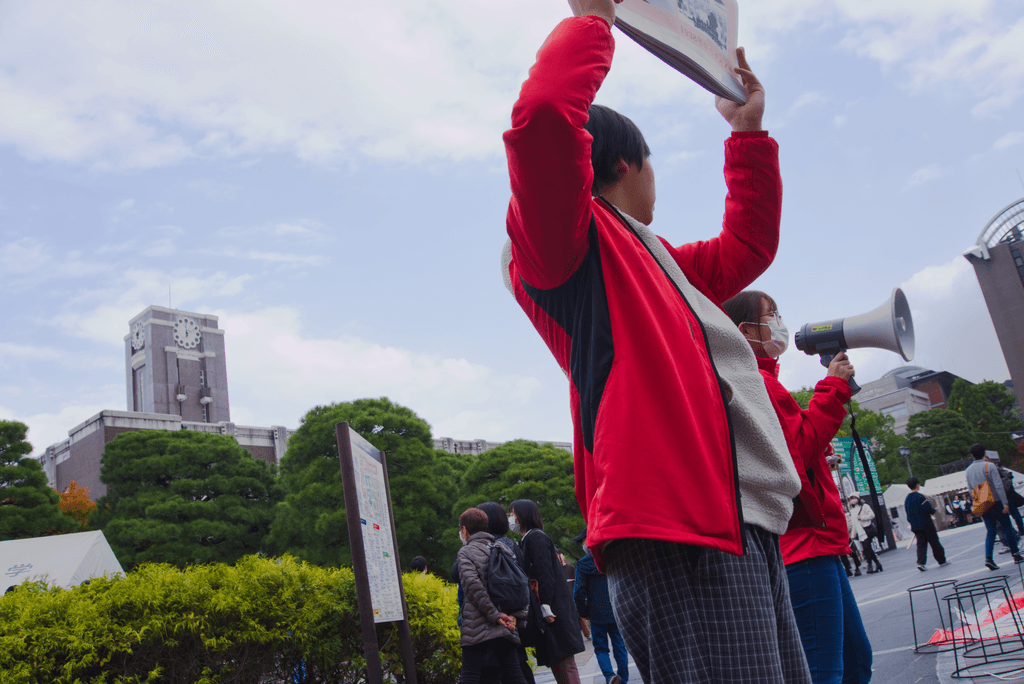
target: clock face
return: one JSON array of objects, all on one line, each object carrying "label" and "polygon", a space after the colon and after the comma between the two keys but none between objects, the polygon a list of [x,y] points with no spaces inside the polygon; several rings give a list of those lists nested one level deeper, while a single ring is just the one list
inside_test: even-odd
[{"label": "clock face", "polygon": [[178,345],[188,349],[193,349],[199,344],[201,337],[200,328],[194,320],[184,317],[179,317],[176,321],[173,327],[173,336]]},{"label": "clock face", "polygon": [[137,322],[133,327],[131,335],[131,344],[133,349],[137,351],[143,348],[145,344],[145,333],[142,322]]}]

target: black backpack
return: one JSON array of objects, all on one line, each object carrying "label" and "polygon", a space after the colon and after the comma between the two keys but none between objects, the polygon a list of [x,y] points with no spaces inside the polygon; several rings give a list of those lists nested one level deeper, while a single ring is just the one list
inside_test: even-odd
[{"label": "black backpack", "polygon": [[504,546],[501,542],[492,542],[489,548],[489,557],[486,587],[490,598],[499,611],[508,614],[521,611],[527,609],[529,605],[529,581],[524,571],[520,568],[509,549],[502,549],[497,547]]}]

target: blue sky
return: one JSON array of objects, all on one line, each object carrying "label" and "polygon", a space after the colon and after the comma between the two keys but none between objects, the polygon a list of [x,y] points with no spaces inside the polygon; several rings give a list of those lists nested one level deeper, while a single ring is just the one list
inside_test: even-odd
[{"label": "blue sky", "polygon": [[[542,40],[569,8],[557,0],[403,0],[385,3],[268,0],[139,3],[0,0],[0,287],[5,309],[0,326],[0,418],[23,420],[38,451],[101,409],[125,409],[123,342],[129,318],[156,303],[199,312],[219,314],[226,338],[232,418],[241,425],[293,425],[315,404],[385,395],[416,410],[440,437],[571,440],[566,380],[502,283],[498,267],[509,188],[501,139],[513,101]],[[916,364],[978,380],[1009,378],[973,271],[962,255],[995,212],[1024,195],[1018,169],[1023,167],[1024,6],[1013,0],[750,0],[740,3],[740,42],[767,90],[766,127],[779,142],[785,191],[781,249],[774,265],[754,286],[773,294],[791,331],[806,322],[860,313],[878,306],[897,285],[907,293],[918,331]],[[721,144],[729,131],[707,94],[617,33],[618,54],[598,101],[632,116],[649,140],[659,190],[653,229],[676,244],[716,235],[725,199]],[[824,373],[815,360],[793,349],[782,356],[784,385],[811,385]],[[903,362],[889,351],[859,350],[851,354],[863,383]]]}]

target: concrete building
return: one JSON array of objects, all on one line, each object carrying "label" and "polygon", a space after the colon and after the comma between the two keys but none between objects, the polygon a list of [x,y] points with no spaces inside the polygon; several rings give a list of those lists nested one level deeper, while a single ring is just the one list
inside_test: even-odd
[{"label": "concrete building", "polygon": [[[433,438],[434,448],[452,453],[467,453],[477,455],[506,443],[508,442],[491,442],[483,439],[467,440],[458,440],[448,437]],[[527,440],[530,441],[536,441],[540,444],[550,443],[556,448],[572,453],[572,444],[565,442],[548,442],[536,440]]]},{"label": "concrete building", "polygon": [[39,458],[51,486],[61,492],[74,480],[81,486],[89,488],[90,497],[96,499],[106,494],[106,486],[98,479],[104,446],[118,434],[146,429],[189,430],[231,435],[256,458],[275,463],[284,455],[288,439],[295,431],[283,426],[260,427],[238,426],[230,421],[224,335],[215,316],[151,306],[130,320],[128,334],[124,336],[126,371],[126,411],[104,410],[70,430],[68,439],[48,447]]},{"label": "concrete building", "polygon": [[[288,440],[295,430],[282,426],[258,427],[235,425],[230,418],[224,335],[215,316],[154,306],[150,306],[128,322],[129,332],[125,335],[126,411],[104,410],[71,429],[66,440],[48,447],[38,458],[52,488],[62,491],[74,480],[80,486],[89,488],[90,497],[95,500],[106,494],[106,487],[99,479],[101,460],[105,445],[121,433],[150,429],[167,430],[190,430],[230,435],[256,458],[275,464],[284,456]],[[434,440],[434,447],[454,453],[480,453],[505,443],[443,437]],[[572,444],[559,442],[553,445],[572,453]]]},{"label": "concrete building", "polygon": [[959,377],[945,371],[937,372],[917,366],[904,366],[888,372],[878,380],[862,384],[862,390],[854,397],[861,407],[885,415],[892,416],[895,421],[894,430],[896,434],[905,434],[910,415],[935,408],[945,408],[953,383]]},{"label": "concrete building", "polygon": [[963,254],[974,268],[992,319],[1018,402],[1024,407],[1024,233],[1024,198],[1001,210],[984,228],[978,238],[975,246]]}]

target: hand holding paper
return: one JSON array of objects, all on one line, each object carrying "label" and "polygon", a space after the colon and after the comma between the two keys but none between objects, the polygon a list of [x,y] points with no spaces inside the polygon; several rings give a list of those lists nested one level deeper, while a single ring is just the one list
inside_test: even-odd
[{"label": "hand holding paper", "polygon": [[738,66],[734,71],[741,79],[747,91],[747,101],[743,105],[720,96],[716,96],[716,107],[722,115],[730,124],[734,131],[757,131],[762,130],[762,120],[765,104],[765,92],[763,86],[751,70],[745,56],[745,50],[741,47],[736,50]]}]

